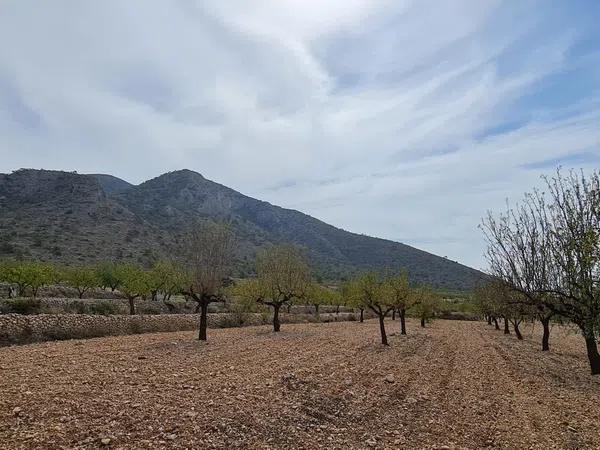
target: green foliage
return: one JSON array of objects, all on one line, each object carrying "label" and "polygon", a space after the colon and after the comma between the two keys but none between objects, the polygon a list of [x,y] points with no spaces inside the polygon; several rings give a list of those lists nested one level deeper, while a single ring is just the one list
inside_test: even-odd
[{"label": "green foliage", "polygon": [[340,304],[342,296],[340,295],[339,291],[326,287],[316,283],[312,283],[307,290],[305,299],[306,303],[313,305],[336,305]]},{"label": "green foliage", "polygon": [[151,288],[150,276],[141,267],[131,264],[118,264],[115,269],[115,273],[120,282],[120,290],[129,300],[142,296],[149,295]]},{"label": "green foliage", "polygon": [[383,288],[385,292],[385,296],[389,298],[394,308],[406,310],[412,306],[408,276],[406,273],[400,273],[402,274],[389,276],[385,279]]},{"label": "green foliage", "polygon": [[118,276],[116,269],[117,266],[114,262],[109,261],[100,263],[96,267],[96,275],[99,281],[100,286],[104,288],[110,287],[112,291],[118,288],[121,282]]},{"label": "green foliage", "polygon": [[52,265],[45,263],[29,261],[6,261],[1,265],[0,272],[0,280],[10,284],[18,285],[18,295],[24,295],[26,288],[29,288],[33,297],[36,297],[40,287],[50,284],[57,278],[57,273]]},{"label": "green foliage", "polygon": [[175,294],[180,293],[186,283],[186,274],[182,268],[171,261],[158,261],[151,270],[149,274],[150,289],[153,290],[162,292],[168,296]]},{"label": "green foliage", "polygon": [[257,303],[257,296],[254,290],[257,288],[257,280],[252,279],[241,280],[231,285],[226,288],[227,308],[232,315],[235,326],[240,326],[248,322],[251,314],[256,313],[266,314],[268,311],[264,305]]},{"label": "green foliage", "polygon": [[310,269],[302,251],[296,247],[288,245],[281,245],[267,248],[259,252],[257,256],[257,264],[258,286],[263,296],[261,300],[266,303],[287,303],[296,299],[304,299],[309,290],[311,283]]},{"label": "green foliage", "polygon": [[41,314],[41,301],[38,299],[32,299],[22,298],[20,299],[14,299],[6,300],[0,303],[0,312],[4,314],[10,314],[8,313],[19,314]]},{"label": "green foliage", "polygon": [[310,305],[314,306],[316,315],[319,316],[319,307],[322,305],[327,305],[336,306],[339,312],[339,306],[346,306],[346,300],[339,290],[326,287],[316,283],[311,283],[307,291],[305,298],[305,302]]},{"label": "green foliage", "polygon": [[80,299],[86,292],[99,286],[100,282],[98,278],[98,274],[95,268],[82,266],[78,267],[66,267],[60,271],[61,280],[69,286],[77,290]]},{"label": "green foliage", "polygon": [[365,306],[361,299],[360,287],[357,279],[354,278],[347,281],[342,285],[341,292],[341,297],[343,298],[346,305],[355,308],[361,309],[365,309]]},{"label": "green foliage", "polygon": [[260,312],[266,308],[260,303],[263,299],[268,298],[269,294],[264,284],[258,278],[252,278],[250,279],[240,280],[230,286],[226,290],[226,295],[230,302],[230,305],[235,305],[235,308],[249,312]]},{"label": "green foliage", "polygon": [[298,248],[287,245],[269,247],[261,251],[257,256],[257,278],[246,280],[236,285],[233,293],[244,302],[251,302],[269,306],[273,308],[273,325],[275,333],[280,331],[279,310],[283,305],[290,305],[295,300],[305,300],[311,288],[311,277],[310,270],[304,255]]},{"label": "green foliage", "polygon": [[356,306],[370,309],[377,314],[384,317],[394,306],[394,300],[389,294],[388,287],[384,279],[374,272],[369,272],[357,277],[352,283],[352,296]]},{"label": "green foliage", "polygon": [[428,321],[434,318],[441,310],[442,300],[440,295],[435,292],[430,288],[426,286],[412,288],[409,297],[414,305],[410,311],[423,321]]}]

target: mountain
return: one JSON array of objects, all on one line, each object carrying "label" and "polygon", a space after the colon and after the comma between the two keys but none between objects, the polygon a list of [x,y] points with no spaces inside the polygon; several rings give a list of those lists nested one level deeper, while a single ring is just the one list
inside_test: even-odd
[{"label": "mountain", "polygon": [[133,185],[121,179],[111,175],[103,174],[88,174],[97,180],[106,194],[112,194],[125,191],[133,186]]},{"label": "mountain", "polygon": [[358,271],[374,269],[406,270],[412,280],[446,288],[471,289],[482,274],[474,269],[401,243],[360,235],[339,229],[298,211],[283,208],[249,197],[189,170],[170,172],[136,186],[109,175],[86,175],[68,172],[22,169],[11,174],[0,174],[0,257],[16,256],[82,263],[111,259],[123,259],[148,264],[155,259],[179,252],[191,227],[200,220],[227,221],[236,235],[236,268],[240,276],[251,272],[253,257],[257,249],[269,244],[291,243],[305,247],[315,271],[326,279],[339,279]]}]

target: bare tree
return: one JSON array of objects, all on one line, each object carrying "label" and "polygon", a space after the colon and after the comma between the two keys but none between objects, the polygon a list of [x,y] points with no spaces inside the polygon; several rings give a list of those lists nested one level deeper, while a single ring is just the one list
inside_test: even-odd
[{"label": "bare tree", "polygon": [[207,320],[208,306],[211,302],[224,301],[223,289],[226,284],[230,273],[233,254],[233,236],[227,225],[208,222],[197,226],[190,235],[187,245],[186,278],[182,292],[197,303],[200,310],[199,340],[207,341]]},{"label": "bare tree", "polygon": [[536,307],[544,328],[543,347],[548,348],[549,322],[552,315],[558,315],[566,318],[578,326],[584,337],[591,370],[593,374],[600,374],[600,358],[596,340],[600,330],[600,172],[594,172],[590,177],[571,171],[566,177],[558,170],[555,177],[546,178],[547,194],[536,191],[526,196],[522,204],[497,218],[489,213],[482,225],[488,244],[487,256],[492,274],[503,280],[513,289],[523,295],[529,305]]}]

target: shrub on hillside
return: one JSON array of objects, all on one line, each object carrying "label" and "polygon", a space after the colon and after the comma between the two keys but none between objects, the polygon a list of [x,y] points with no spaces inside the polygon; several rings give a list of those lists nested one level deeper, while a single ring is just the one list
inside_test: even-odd
[{"label": "shrub on hillside", "polygon": [[10,314],[8,313],[19,314],[24,314],[28,315],[41,313],[41,302],[39,299],[27,298],[20,298],[18,299],[14,299],[6,300],[0,303],[0,312],[4,314]]}]

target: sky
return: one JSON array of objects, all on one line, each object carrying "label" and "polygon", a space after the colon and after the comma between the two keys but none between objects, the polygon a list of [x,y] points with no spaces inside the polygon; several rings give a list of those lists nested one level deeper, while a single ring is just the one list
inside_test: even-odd
[{"label": "sky", "polygon": [[552,173],[558,165],[590,171],[600,166],[600,0],[499,1],[495,0],[206,0],[52,0],[0,0],[0,173],[25,167],[112,174],[136,184],[169,171],[186,168],[251,196],[303,212],[344,229],[405,243],[478,268],[485,268],[484,242],[478,225],[488,209],[498,211],[541,183],[540,175]]}]

